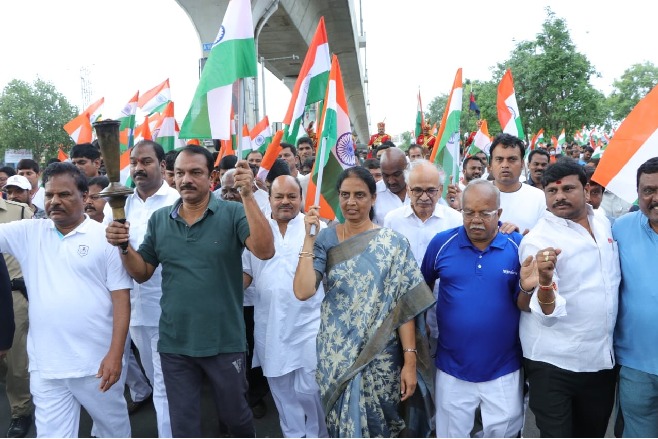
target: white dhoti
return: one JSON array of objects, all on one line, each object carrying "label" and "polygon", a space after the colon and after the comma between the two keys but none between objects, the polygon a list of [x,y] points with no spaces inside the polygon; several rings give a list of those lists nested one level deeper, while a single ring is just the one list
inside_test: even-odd
[{"label": "white dhoti", "polygon": [[80,411],[82,405],[93,419],[96,437],[130,437],[131,430],[126,401],[123,394],[123,386],[117,383],[105,392],[101,392],[99,388],[101,379],[93,376],[77,378],[51,379],[43,379],[37,370],[30,373],[30,387],[35,407],[35,421],[37,433],[37,437],[79,437]]},{"label": "white dhoti", "polygon": [[328,437],[325,421],[325,415],[321,405],[319,388],[315,379],[315,371],[310,371],[300,368],[282,376],[276,377],[267,377],[270,389],[279,414],[281,429],[284,437]]},{"label": "white dhoti", "polygon": [[437,437],[469,437],[472,429],[476,409],[479,405],[481,409],[484,437],[517,437],[523,426],[523,389],[520,370],[511,373],[487,382],[474,383],[458,379],[437,369],[435,393],[436,415],[436,431]]}]

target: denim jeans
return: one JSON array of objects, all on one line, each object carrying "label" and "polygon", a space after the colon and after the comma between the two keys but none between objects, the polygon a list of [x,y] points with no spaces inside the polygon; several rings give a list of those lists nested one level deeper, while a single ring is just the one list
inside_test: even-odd
[{"label": "denim jeans", "polygon": [[619,401],[624,420],[623,437],[658,437],[658,375],[651,374],[627,367],[622,366],[620,371],[619,392]]}]

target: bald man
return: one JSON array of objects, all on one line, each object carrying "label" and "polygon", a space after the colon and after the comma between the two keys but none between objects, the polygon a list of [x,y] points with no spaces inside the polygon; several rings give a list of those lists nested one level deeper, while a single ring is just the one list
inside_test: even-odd
[{"label": "bald man", "polygon": [[396,147],[392,147],[387,149],[382,153],[380,161],[382,177],[382,181],[377,183],[377,196],[374,207],[375,211],[374,222],[382,227],[387,213],[397,208],[410,204],[410,198],[407,192],[407,185],[405,179],[405,174],[408,170],[408,164],[406,155],[402,150]]},{"label": "bald man", "polygon": [[254,300],[254,365],[260,365],[267,380],[280,416],[280,424],[284,437],[328,437],[318,386],[315,379],[315,371],[317,362],[316,347],[316,338],[320,322],[320,307],[324,296],[323,287],[319,286],[317,294],[305,301],[297,300],[292,291],[293,278],[299,259],[299,250],[304,242],[305,232],[304,216],[300,211],[302,200],[302,187],[298,180],[291,176],[279,176],[273,182],[270,188],[271,217],[269,223],[274,236],[275,256],[268,260],[261,260],[247,250],[243,254],[243,278],[245,288],[252,284],[255,288]]},{"label": "bald man", "polygon": [[468,184],[462,194],[463,225],[437,234],[430,242],[422,264],[422,271],[426,282],[432,289],[439,279],[437,310],[438,344],[435,360],[437,371],[435,383],[436,423],[437,437],[470,437],[476,408],[481,407],[484,437],[519,437],[523,424],[523,405],[521,367],[521,348],[518,334],[520,313],[515,303],[521,291],[521,275],[526,280],[525,291],[529,291],[527,280],[534,270],[529,260],[519,263],[519,246],[522,236],[515,232],[505,234],[499,231],[498,222],[502,212],[500,190],[486,180],[474,180]]}]

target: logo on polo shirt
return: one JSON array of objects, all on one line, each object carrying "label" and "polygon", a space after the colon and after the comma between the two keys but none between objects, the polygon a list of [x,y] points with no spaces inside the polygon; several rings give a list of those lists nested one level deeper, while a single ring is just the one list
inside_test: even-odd
[{"label": "logo on polo shirt", "polygon": [[82,257],[87,256],[89,250],[89,246],[87,245],[79,245],[78,250],[78,255]]},{"label": "logo on polo shirt", "polygon": [[502,270],[504,274],[517,275],[519,274],[516,272],[517,271],[504,269]]}]

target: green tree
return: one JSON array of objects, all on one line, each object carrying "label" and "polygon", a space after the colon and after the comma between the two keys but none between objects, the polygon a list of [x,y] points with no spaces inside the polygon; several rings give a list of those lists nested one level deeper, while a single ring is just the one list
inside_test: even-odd
[{"label": "green tree", "polygon": [[514,77],[516,97],[525,131],[528,136],[542,128],[550,135],[558,135],[563,128],[570,134],[583,125],[598,125],[604,122],[606,114],[605,96],[590,84],[590,78],[599,75],[586,56],[576,51],[564,19],[557,18],[550,8],[546,8],[547,18],[542,27],[542,32],[537,35],[535,41],[523,41],[517,45],[509,60],[498,64],[493,74],[497,84],[507,68],[511,68]]},{"label": "green tree", "polygon": [[[466,79],[463,83],[462,112],[460,123],[460,130],[462,134],[473,131],[477,129],[476,123],[478,118],[474,111],[469,111],[470,97],[471,89],[481,110],[481,118],[488,119],[490,130],[492,132],[492,125],[499,127],[497,120],[496,110],[495,106],[496,102],[496,89],[497,85],[490,81],[489,82],[473,81]],[[426,118],[430,124],[436,123],[439,126],[448,101],[449,94],[443,94],[432,99],[425,114]]]},{"label": "green tree", "polygon": [[410,144],[415,142],[415,139],[412,140],[412,132],[410,131],[404,131],[401,135],[401,141],[399,145],[397,145],[401,150],[407,151]]},{"label": "green tree", "polygon": [[73,143],[62,126],[76,116],[78,111],[51,83],[38,79],[32,84],[14,78],[4,89],[0,98],[0,153],[4,154],[5,149],[26,149],[31,150],[36,161],[43,162],[50,157],[56,157],[59,145],[69,146]]},{"label": "green tree", "polygon": [[658,67],[649,62],[642,64],[634,64],[623,73],[620,79],[613,82],[613,90],[607,101],[608,110],[611,124],[617,123],[622,121],[642,98],[658,84]]}]

